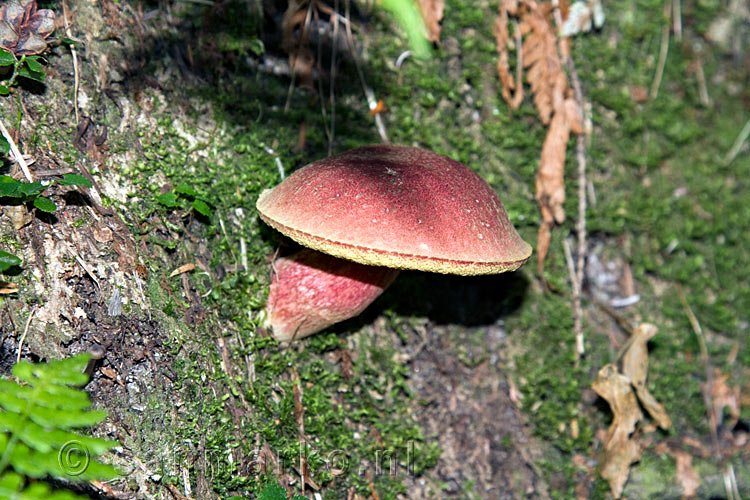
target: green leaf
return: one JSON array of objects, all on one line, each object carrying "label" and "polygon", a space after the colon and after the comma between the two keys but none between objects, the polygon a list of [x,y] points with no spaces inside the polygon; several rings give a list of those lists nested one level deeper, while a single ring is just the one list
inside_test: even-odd
[{"label": "green leaf", "polygon": [[8,95],[10,92],[10,88],[4,85],[0,85],[0,95]]},{"label": "green leaf", "polygon": [[259,495],[258,500],[287,500],[286,492],[282,486],[278,484],[271,483],[271,484],[266,485]]},{"label": "green leaf", "polygon": [[0,197],[15,197],[22,196],[18,192],[22,184],[22,183],[16,180],[9,176],[5,175],[0,175]]},{"label": "green leaf", "polygon": [[4,154],[8,154],[10,150],[10,145],[6,138],[4,136],[0,136],[0,153]]},{"label": "green leaf", "polygon": [[38,72],[38,73],[43,72],[43,65],[39,61],[39,56],[29,56],[25,58],[25,62],[31,71]]},{"label": "green leaf", "polygon": [[19,266],[21,263],[21,259],[14,255],[4,251],[0,250],[0,272],[3,272],[8,269],[14,266]]},{"label": "green leaf", "polygon": [[35,197],[33,203],[36,208],[42,211],[49,213],[53,213],[56,211],[57,207],[54,202],[47,198],[43,197]]},{"label": "green leaf", "polygon": [[47,408],[37,406],[30,417],[32,421],[44,427],[50,428],[55,427],[62,429],[67,429],[79,427],[86,427],[94,425],[106,418],[106,412],[98,410],[94,411],[66,410],[58,408]]},{"label": "green leaf", "polygon": [[37,182],[33,182],[31,183],[21,183],[20,190],[19,190],[22,195],[26,197],[30,197],[38,195],[46,189],[41,183]]},{"label": "green leaf", "polygon": [[177,194],[171,191],[161,195],[157,197],[158,202],[163,205],[170,208],[174,208],[178,206],[177,198]]},{"label": "green leaf", "polygon": [[183,183],[174,188],[174,191],[177,193],[186,195],[191,197],[195,197],[199,195],[198,194],[196,190],[190,186],[186,184]]},{"label": "green leaf", "polygon": [[8,51],[4,49],[0,49],[0,66],[7,66],[14,65],[16,61],[15,57]]},{"label": "green leaf", "polygon": [[192,202],[192,208],[197,212],[207,217],[210,217],[211,213],[210,207],[204,202],[201,200],[197,199]]},{"label": "green leaf", "polygon": [[57,182],[62,185],[79,186],[89,188],[93,187],[93,183],[87,178],[81,175],[77,174],[65,174],[62,180]]},{"label": "green leaf", "polygon": [[42,71],[35,71],[27,66],[23,66],[18,70],[18,75],[26,78],[40,82],[44,82],[45,78],[45,73]]}]

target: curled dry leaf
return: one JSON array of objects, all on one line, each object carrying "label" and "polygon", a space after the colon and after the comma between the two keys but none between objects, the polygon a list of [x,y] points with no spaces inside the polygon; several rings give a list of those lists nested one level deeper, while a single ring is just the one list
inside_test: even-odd
[{"label": "curled dry leaf", "polygon": [[630,465],[639,460],[641,451],[639,443],[631,437],[635,430],[637,423],[643,416],[630,383],[630,379],[618,372],[616,366],[612,364],[607,364],[599,371],[597,380],[592,384],[592,388],[603,398],[607,401],[614,415],[612,423],[607,433],[599,461],[599,467],[600,475],[608,481],[611,490],[615,498],[620,498],[629,474]]},{"label": "curled dry leaf", "polygon": [[189,263],[181,266],[172,271],[168,278],[170,278],[192,271],[196,268],[194,263]]},{"label": "curled dry leaf", "polygon": [[632,384],[636,391],[638,398],[643,406],[662,429],[668,429],[671,425],[671,420],[664,408],[647,389],[646,384],[648,365],[648,359],[647,342],[659,332],[655,324],[643,323],[634,329],[629,347],[623,357],[623,374],[630,378]]},{"label": "curled dry leaf", "polygon": [[439,42],[441,28],[439,24],[443,17],[444,9],[444,0],[418,0],[419,8],[427,30],[427,39],[432,42],[436,43]]}]

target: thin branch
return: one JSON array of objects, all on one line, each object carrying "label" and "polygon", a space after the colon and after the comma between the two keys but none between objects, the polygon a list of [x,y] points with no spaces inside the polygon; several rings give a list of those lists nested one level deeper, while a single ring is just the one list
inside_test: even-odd
[{"label": "thin branch", "polygon": [[[69,47],[71,51],[74,71],[74,95],[73,97],[76,121],[76,125],[78,125],[80,119],[79,114],[78,100],[79,84],[79,71],[77,53],[74,45],[70,43]],[[68,20],[68,10],[67,1],[63,0],[63,16],[66,34],[68,38],[72,38],[72,34]]]},{"label": "thin branch", "polygon": [[37,310],[37,306],[34,306],[30,313],[28,318],[21,338],[19,342],[17,354],[17,358],[16,363],[20,362],[21,355],[22,349],[23,344],[27,336],[33,316]]},{"label": "thin branch", "polygon": [[[335,91],[336,71],[339,23],[338,20],[338,16],[332,16],[333,23],[332,50],[331,58],[330,85],[329,97],[331,102],[330,123],[330,131],[328,153],[329,157],[332,153],[335,136]],[[339,1],[335,0],[334,7],[334,11],[338,13]]]},{"label": "thin branch", "polygon": [[659,59],[655,76],[649,95],[650,99],[655,99],[658,95],[660,85],[662,80],[668,54],[670,33],[671,4],[671,0],[665,1],[664,14],[667,19],[662,31],[661,45],[660,50]]},{"label": "thin branch", "polygon": [[[345,5],[345,23],[347,38],[347,42],[359,76],[368,104],[370,110],[376,109],[377,105],[377,100],[373,91],[367,84],[364,75],[356,50],[353,38],[350,20],[350,0],[346,0]],[[374,117],[377,129],[383,143],[390,143],[382,117],[380,113],[376,113]]]},{"label": "thin branch", "polygon": [[[578,250],[576,264],[576,279],[574,283],[574,328],[576,339],[576,365],[585,352],[582,321],[583,321],[582,296],[582,290],[584,275],[584,269],[587,251],[586,232],[586,219],[587,199],[586,192],[587,186],[586,163],[585,126],[584,133],[577,136],[576,155],[578,166],[578,219],[576,223],[577,241]],[[585,117],[583,92],[574,62],[570,56],[566,62],[579,111],[581,118]]]},{"label": "thin branch", "polygon": [[28,182],[33,182],[32,176],[28,168],[28,165],[23,156],[19,150],[15,142],[6,128],[1,118],[0,121],[0,131],[7,141],[9,143],[12,154],[17,163],[18,163]]}]

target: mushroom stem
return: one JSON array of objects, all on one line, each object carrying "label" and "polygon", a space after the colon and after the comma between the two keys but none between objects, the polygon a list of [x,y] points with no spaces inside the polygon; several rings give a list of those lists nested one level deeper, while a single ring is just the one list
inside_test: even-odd
[{"label": "mushroom stem", "polygon": [[273,273],[267,305],[268,323],[272,328],[274,338],[280,341],[290,341],[302,338],[318,332],[331,325],[358,315],[390,285],[399,273],[397,269],[365,265],[334,257],[309,249],[303,249],[295,254],[277,259],[273,266]]}]

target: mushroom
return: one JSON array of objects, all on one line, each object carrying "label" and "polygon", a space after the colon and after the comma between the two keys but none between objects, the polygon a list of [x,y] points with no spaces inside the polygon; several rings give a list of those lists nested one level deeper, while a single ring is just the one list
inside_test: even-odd
[{"label": "mushroom", "polygon": [[463,275],[495,274],[515,270],[526,262],[531,254],[531,247],[521,238],[512,225],[497,195],[488,184],[469,168],[447,157],[418,148],[383,144],[362,147],[312,163],[300,169],[274,188],[261,193],[256,205],[261,218],[272,227],[309,249],[275,261],[267,308],[268,320],[276,339],[286,341],[302,338],[360,313],[394,280],[399,270],[408,269]]}]

